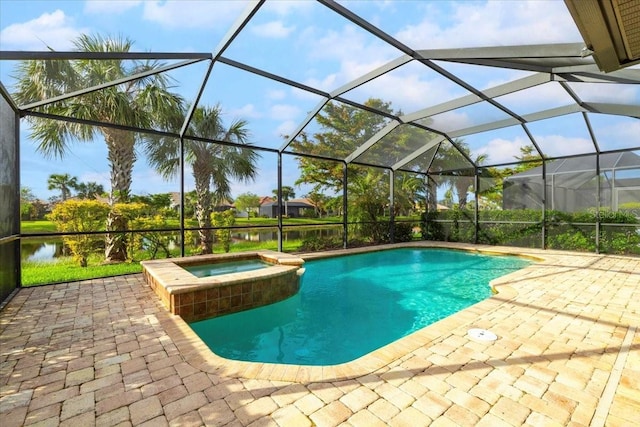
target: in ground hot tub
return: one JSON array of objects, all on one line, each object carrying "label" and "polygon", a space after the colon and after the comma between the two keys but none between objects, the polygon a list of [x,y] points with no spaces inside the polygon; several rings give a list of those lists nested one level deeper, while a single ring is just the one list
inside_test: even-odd
[{"label": "in ground hot tub", "polygon": [[270,304],[287,298],[297,293],[299,289],[299,277],[304,271],[302,259],[293,255],[272,251],[260,251],[209,255],[146,261],[141,262],[145,280],[161,299],[163,303],[171,313],[179,315],[188,322],[208,318]]}]

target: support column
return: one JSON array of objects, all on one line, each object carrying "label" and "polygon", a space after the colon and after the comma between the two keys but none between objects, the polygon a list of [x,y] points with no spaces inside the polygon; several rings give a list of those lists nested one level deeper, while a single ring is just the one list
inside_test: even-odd
[{"label": "support column", "polygon": [[184,138],[180,136],[179,143],[179,158],[180,164],[179,168],[180,180],[180,210],[179,214],[180,228],[180,241],[181,239],[180,251],[181,257],[185,257],[185,217],[184,213],[185,207],[185,178],[184,180],[185,172],[185,155]]},{"label": "support column", "polygon": [[278,251],[281,252],[283,251],[283,231],[282,208],[282,153],[278,151],[277,177],[277,208],[278,216],[277,214],[278,222],[277,228],[278,242]]},{"label": "support column", "polygon": [[394,211],[395,193],[395,175],[394,171],[390,168],[389,177],[390,175],[389,206],[389,237],[390,243],[395,243],[395,215]]},{"label": "support column", "polygon": [[348,205],[348,194],[347,190],[348,184],[348,173],[347,164],[345,161],[343,164],[343,249],[347,249],[348,243],[348,211],[347,213]]},{"label": "support column", "polygon": [[474,171],[474,185],[475,201],[476,199],[475,206],[474,219],[475,223],[474,238],[474,243],[478,245],[479,237],[479,168],[475,166]]}]

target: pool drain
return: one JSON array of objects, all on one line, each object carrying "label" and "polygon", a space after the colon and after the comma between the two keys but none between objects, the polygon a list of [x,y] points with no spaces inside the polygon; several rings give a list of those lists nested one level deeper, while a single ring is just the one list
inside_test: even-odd
[{"label": "pool drain", "polygon": [[469,330],[468,331],[468,335],[472,338],[482,341],[493,341],[497,340],[497,335],[492,332],[484,329],[480,329],[474,328]]}]

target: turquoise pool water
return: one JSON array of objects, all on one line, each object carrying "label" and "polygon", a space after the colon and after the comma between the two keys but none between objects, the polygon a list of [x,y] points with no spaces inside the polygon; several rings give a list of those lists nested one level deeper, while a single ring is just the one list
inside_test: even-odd
[{"label": "turquoise pool water", "polygon": [[407,248],[307,261],[299,293],[284,301],[250,310],[192,323],[191,327],[216,354],[231,359],[248,361],[306,365],[331,365],[350,361],[489,297],[492,293],[488,283],[493,279],[524,267],[532,262],[517,257],[491,256],[451,250]]},{"label": "turquoise pool water", "polygon": [[264,268],[269,266],[272,264],[256,259],[251,260],[233,261],[190,266],[182,267],[197,277],[205,277],[226,274],[242,272]]}]

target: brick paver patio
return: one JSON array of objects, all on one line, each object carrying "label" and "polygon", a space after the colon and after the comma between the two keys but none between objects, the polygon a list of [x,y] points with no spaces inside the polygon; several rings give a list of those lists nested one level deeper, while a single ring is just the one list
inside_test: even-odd
[{"label": "brick paver patio", "polygon": [[[179,317],[169,315],[139,274],[23,289],[0,311],[0,426],[5,427],[25,425],[111,426],[115,425],[346,426],[450,426],[467,425],[490,426],[640,426],[640,258],[521,249],[444,244],[461,248],[517,253],[545,258],[540,262],[497,281],[497,295],[349,364],[323,368],[232,362],[216,357],[194,336]],[[475,341],[467,333],[470,328],[490,329],[499,339],[492,342]]]}]

